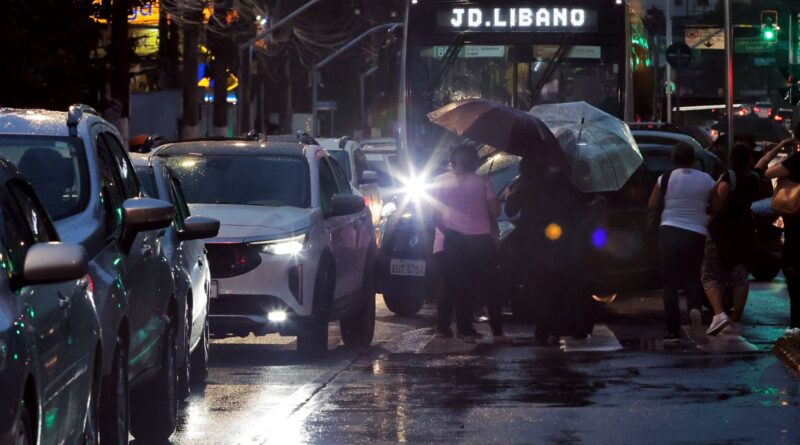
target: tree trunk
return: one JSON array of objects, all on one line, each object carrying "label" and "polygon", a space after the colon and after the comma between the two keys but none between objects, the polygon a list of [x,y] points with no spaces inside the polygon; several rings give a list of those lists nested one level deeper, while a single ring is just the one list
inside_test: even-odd
[{"label": "tree trunk", "polygon": [[250,48],[245,47],[242,51],[240,57],[240,65],[238,104],[239,115],[238,122],[239,134],[244,134],[253,129],[250,113],[251,99],[251,71]]},{"label": "tree trunk", "polygon": [[117,0],[112,3],[111,26],[110,58],[111,64],[111,75],[110,90],[112,102],[111,107],[119,107],[119,118],[112,124],[116,125],[126,144],[129,138],[128,124],[130,101],[130,67],[129,54],[131,49],[129,44],[128,27],[129,0]]},{"label": "tree trunk", "polygon": [[186,139],[197,138],[199,135],[199,97],[200,93],[197,85],[198,79],[199,52],[198,48],[199,42],[199,26],[194,24],[185,24],[183,27],[183,62],[182,85],[182,127],[181,138]]}]

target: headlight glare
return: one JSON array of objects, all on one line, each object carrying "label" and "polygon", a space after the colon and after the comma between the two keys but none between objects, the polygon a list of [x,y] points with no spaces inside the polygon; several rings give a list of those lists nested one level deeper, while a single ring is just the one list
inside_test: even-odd
[{"label": "headlight glare", "polygon": [[262,246],[262,251],[274,255],[296,255],[300,253],[305,246],[306,238],[306,234],[301,235],[288,238],[254,243]]}]

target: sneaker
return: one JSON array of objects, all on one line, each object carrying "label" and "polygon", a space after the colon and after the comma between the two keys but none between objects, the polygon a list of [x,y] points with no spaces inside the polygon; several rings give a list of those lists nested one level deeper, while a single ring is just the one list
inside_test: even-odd
[{"label": "sneaker", "polygon": [[700,310],[696,308],[694,308],[690,310],[689,314],[692,328],[697,328],[701,327],[701,322],[702,314]]},{"label": "sneaker", "polygon": [[715,336],[724,329],[730,324],[730,320],[728,316],[723,312],[714,316],[706,334],[710,336]]},{"label": "sneaker", "polygon": [[800,336],[800,328],[788,328],[785,330],[785,334],[791,336]]},{"label": "sneaker", "polygon": [[434,338],[438,338],[445,339],[453,338],[454,336],[453,332],[449,328],[445,330],[443,329],[437,329],[434,335]]},{"label": "sneaker", "polygon": [[681,338],[679,334],[675,333],[670,333],[665,336],[664,335],[663,342],[666,344],[675,344],[680,342]]}]

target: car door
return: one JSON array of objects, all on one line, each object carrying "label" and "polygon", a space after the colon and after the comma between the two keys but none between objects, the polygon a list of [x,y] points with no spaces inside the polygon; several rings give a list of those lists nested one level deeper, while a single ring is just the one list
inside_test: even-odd
[{"label": "car door", "polygon": [[[347,271],[346,276],[348,293],[354,292],[360,289],[362,283],[364,251],[358,247],[364,243],[364,237],[362,231],[363,226],[368,223],[369,217],[368,210],[365,209],[361,211],[347,216],[343,232],[345,238],[347,253]],[[329,158],[334,176],[337,183],[338,194],[343,195],[354,195],[354,190],[349,183],[346,178],[342,167],[337,163],[335,159]]]},{"label": "car door", "polygon": [[[178,248],[183,267],[189,272],[192,288],[192,312],[190,320],[192,327],[190,345],[194,344],[202,333],[202,323],[196,323],[197,320],[206,317],[208,305],[208,293],[205,288],[209,278],[206,274],[204,240],[179,241]],[[182,231],[184,227],[184,222],[190,215],[190,210],[186,201],[178,179],[168,168],[164,167],[171,200],[176,209],[176,216],[175,223],[178,231]]]},{"label": "car door", "polygon": [[334,299],[338,299],[352,292],[352,280],[348,266],[350,262],[348,257],[352,252],[352,247],[349,246],[350,242],[348,238],[352,229],[351,215],[330,216],[333,196],[339,193],[339,188],[330,163],[327,157],[321,157],[318,162],[319,172],[320,202],[325,218],[324,224],[330,243],[330,248],[335,260],[336,270],[336,282]]},{"label": "car door", "polygon": [[[157,362],[158,350],[157,346],[163,330],[163,321],[169,294],[172,286],[168,263],[161,261],[161,238],[166,234],[162,231],[138,233],[128,253],[122,255],[121,280],[129,300],[129,319],[131,327],[130,354],[131,376],[135,377],[140,371]],[[100,135],[102,143],[98,143],[98,157],[104,164],[117,185],[116,193],[122,201],[140,196],[140,187],[130,160],[116,137],[111,133],[107,132]]]},{"label": "car door", "polygon": [[[42,407],[45,420],[42,425],[44,436],[54,439],[52,443],[56,443],[67,438],[69,423],[67,417],[73,417],[69,411],[71,392],[70,384],[79,376],[81,370],[78,366],[83,354],[72,341],[78,327],[71,319],[71,302],[75,288],[74,283],[26,286],[22,277],[25,257],[30,246],[38,242],[45,242],[56,239],[52,229],[43,224],[47,214],[33,207],[31,201],[19,187],[9,183],[0,190],[3,219],[3,256],[9,259],[6,269],[10,287],[22,300],[30,334],[41,372],[38,377],[42,392]],[[79,414],[70,420],[78,422]],[[59,419],[54,422],[47,419]]]}]

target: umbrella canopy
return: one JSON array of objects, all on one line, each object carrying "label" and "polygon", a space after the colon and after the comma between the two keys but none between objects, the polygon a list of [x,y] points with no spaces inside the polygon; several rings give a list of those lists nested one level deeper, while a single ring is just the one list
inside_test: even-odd
[{"label": "umbrella canopy", "polygon": [[563,151],[571,167],[570,180],[582,192],[600,192],[620,190],[642,163],[642,158],[637,145],[628,127],[623,121],[584,102],[548,104],[533,107],[530,112],[544,122],[556,136]]},{"label": "umbrella canopy", "polygon": [[480,99],[473,99],[448,104],[428,114],[431,122],[459,135],[481,143],[490,145],[511,154],[522,156],[531,156],[542,150],[558,150],[558,142],[548,127],[537,118],[523,111],[502,104]]},{"label": "umbrella canopy", "polygon": [[[758,141],[780,142],[791,137],[790,132],[780,124],[771,119],[761,118],[755,115],[750,115],[746,116],[734,116],[734,135],[745,135],[754,137]],[[711,127],[717,130],[721,133],[728,133],[727,119],[723,119]]]}]

